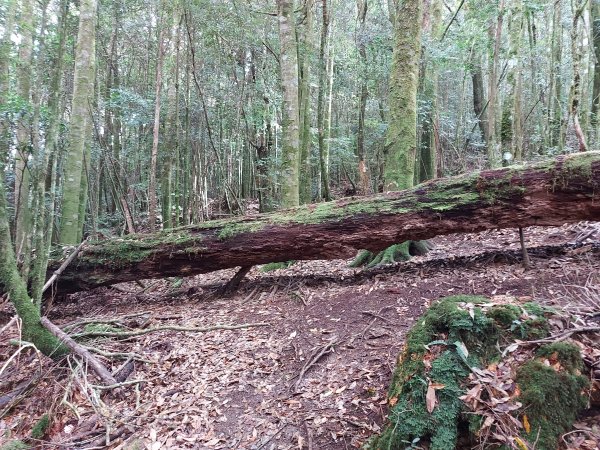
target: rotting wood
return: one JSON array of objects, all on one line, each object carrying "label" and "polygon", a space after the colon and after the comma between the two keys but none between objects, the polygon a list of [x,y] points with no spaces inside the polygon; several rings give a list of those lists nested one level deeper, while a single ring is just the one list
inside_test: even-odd
[{"label": "rotting wood", "polygon": [[[321,260],[353,257],[357,249],[381,250],[392,244],[408,240],[419,240],[452,233],[472,233],[486,230],[532,226],[556,226],[579,221],[600,219],[600,152],[589,152],[564,156],[529,166],[516,166],[431,181],[408,190],[360,198],[346,198],[331,202],[305,206],[276,213],[213,221],[147,235],[133,235],[120,239],[109,239],[85,245],[75,263],[66,268],[58,281],[58,290],[65,294],[139,279],[189,276],[229,268],[292,260]],[[51,264],[51,272],[60,262]]]}]

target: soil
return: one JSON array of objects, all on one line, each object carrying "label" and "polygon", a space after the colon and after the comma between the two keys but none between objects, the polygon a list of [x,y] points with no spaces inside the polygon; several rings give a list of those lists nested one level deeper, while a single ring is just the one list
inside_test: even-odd
[{"label": "soil", "polygon": [[[269,324],[241,329],[191,333],[165,331],[119,341],[102,339],[87,342],[108,352],[135,352],[149,362],[137,362],[129,379],[146,381],[94,397],[86,383],[95,381],[93,375],[84,378],[73,359],[57,364],[24,352],[11,362],[0,380],[0,406],[3,395],[41,369],[43,376],[22,400],[0,419],[0,435],[27,436],[36,420],[51,409],[53,421],[40,447],[51,448],[74,448],[78,439],[81,447],[107,448],[292,449],[336,449],[357,448],[381,428],[387,411],[386,392],[406,332],[433,300],[456,294],[527,296],[538,302],[574,310],[600,306],[600,288],[597,284],[600,264],[600,231],[585,238],[598,224],[582,223],[558,228],[529,228],[524,231],[532,265],[528,271],[522,267],[518,230],[510,230],[445,236],[433,239],[434,249],[425,256],[376,270],[350,269],[347,261],[305,261],[275,272],[263,273],[253,267],[233,296],[224,297],[218,293],[236,271],[228,270],[181,280],[144,281],[143,286],[131,283],[74,295],[52,306],[48,316],[60,326],[85,318],[134,316],[121,321],[135,328],[174,325],[202,327],[217,324]],[[16,350],[8,341],[19,336],[14,325],[0,336],[0,359],[7,360]],[[7,301],[0,305],[0,328],[14,315]],[[600,416],[593,412],[586,416],[586,423],[600,423]],[[116,370],[123,361],[114,361],[110,369]],[[105,436],[112,436],[108,447]]]}]

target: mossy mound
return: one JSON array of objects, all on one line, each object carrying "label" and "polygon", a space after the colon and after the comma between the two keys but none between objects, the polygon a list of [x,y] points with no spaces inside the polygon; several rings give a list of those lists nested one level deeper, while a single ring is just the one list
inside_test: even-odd
[{"label": "mossy mound", "polygon": [[364,266],[368,268],[372,268],[403,261],[408,261],[414,256],[421,256],[426,254],[432,247],[428,241],[406,241],[399,244],[395,244],[376,254],[366,250],[361,250],[348,266],[355,268]]},{"label": "mossy mound", "polygon": [[[456,448],[471,448],[486,441],[486,448],[520,448],[526,448],[537,440],[536,450],[554,449],[559,436],[570,428],[578,412],[585,407],[584,389],[588,380],[579,374],[583,364],[578,348],[565,342],[538,347],[536,355],[519,353],[515,340],[533,340],[548,336],[550,311],[533,303],[518,304],[490,302],[483,297],[455,296],[443,299],[432,306],[407,335],[404,349],[399,358],[389,391],[390,410],[387,425],[382,433],[366,444],[367,449],[394,449],[421,448],[433,450],[446,450]],[[507,414],[507,421],[497,419],[499,414]]]}]

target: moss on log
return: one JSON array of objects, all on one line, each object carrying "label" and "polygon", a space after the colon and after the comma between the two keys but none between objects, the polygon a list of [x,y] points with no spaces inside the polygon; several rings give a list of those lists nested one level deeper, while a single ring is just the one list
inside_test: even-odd
[{"label": "moss on log", "polygon": [[[147,278],[194,275],[228,268],[294,260],[350,258],[360,249],[379,251],[399,242],[427,239],[444,234],[536,225],[553,226],[583,220],[600,220],[600,151],[569,155],[528,166],[515,166],[431,181],[408,190],[358,198],[348,198],[281,211],[277,213],[213,221],[146,235],[131,235],[124,238],[103,240],[86,245],[77,260],[62,274],[58,284],[59,291],[66,293],[122,282]],[[60,262],[56,260],[49,269],[50,274]]]}]

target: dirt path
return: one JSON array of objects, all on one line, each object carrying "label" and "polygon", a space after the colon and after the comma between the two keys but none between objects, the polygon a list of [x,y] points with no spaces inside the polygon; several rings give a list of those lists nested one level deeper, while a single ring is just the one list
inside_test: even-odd
[{"label": "dirt path", "polygon": [[[180,287],[164,280],[154,292],[136,295],[142,288],[133,284],[120,287],[128,293],[106,288],[77,296],[71,303],[55,307],[52,316],[61,324],[83,317],[121,315],[146,310],[153,319],[149,325],[172,324],[191,326],[268,322],[267,327],[196,334],[165,332],[150,335],[128,342],[103,343],[101,348],[124,351],[135,351],[153,363],[138,364],[131,379],[145,379],[137,394],[133,388],[103,399],[109,409],[91,408],[89,399],[75,393],[69,400],[81,417],[79,423],[68,408],[60,408],[51,435],[53,442],[69,442],[83,422],[111,423],[114,431],[123,421],[131,425],[134,431],[127,444],[137,439],[141,448],[272,449],[310,448],[315,449],[355,449],[380,427],[386,412],[386,390],[406,331],[432,300],[459,293],[528,297],[549,304],[581,299],[575,292],[594,273],[600,273],[600,251],[590,243],[574,250],[558,250],[558,245],[576,240],[585,226],[527,230],[532,256],[533,268],[525,273],[520,263],[517,231],[452,236],[434,239],[435,249],[425,257],[380,270],[365,272],[348,268],[346,261],[298,263],[288,269],[264,275],[254,268],[233,298],[215,298],[212,287],[231,278],[232,270],[185,280]],[[31,428],[31,418],[39,417],[50,405],[49,391],[56,391],[66,383],[64,377],[53,383],[48,380],[0,422],[0,436],[7,428],[18,434]],[[298,379],[304,366],[322,352],[323,356]],[[10,350],[2,337],[0,354],[7,355]]]}]

